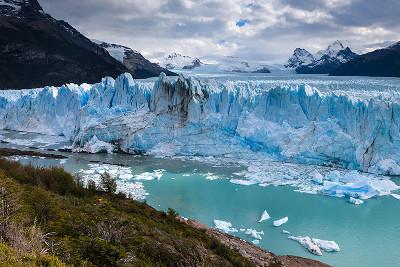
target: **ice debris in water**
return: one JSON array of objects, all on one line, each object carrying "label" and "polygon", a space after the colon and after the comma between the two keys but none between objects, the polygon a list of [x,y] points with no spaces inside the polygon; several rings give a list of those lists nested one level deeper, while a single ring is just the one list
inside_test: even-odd
[{"label": "ice debris in water", "polygon": [[282,230],[282,233],[285,234],[290,234],[290,232],[286,230]]},{"label": "ice debris in water", "polygon": [[398,194],[396,194],[392,193],[391,196],[398,200],[400,200],[400,195]]},{"label": "ice debris in water", "polygon": [[313,254],[320,256],[322,256],[322,252],[319,246],[313,242],[311,238],[307,236],[305,237],[300,236],[298,237],[292,236],[287,237],[292,240],[296,241],[302,245],[304,247],[310,252]]},{"label": "ice debris in water", "polygon": [[266,210],[263,211],[265,212],[263,212],[259,221],[259,223],[260,223],[266,220],[270,219],[270,216]]},{"label": "ice debris in water", "polygon": [[256,239],[251,242],[255,245],[259,245],[260,241],[261,240]]},{"label": "ice debris in water", "polygon": [[165,172],[165,170],[163,169],[157,169],[159,170],[155,170],[152,172],[145,172],[134,176],[134,179],[137,180],[141,180],[145,181],[156,180],[154,179],[160,180],[163,175]]},{"label": "ice debris in water", "polygon": [[273,224],[275,227],[278,227],[288,222],[288,217],[284,217],[284,218],[274,221]]},{"label": "ice debris in water", "polygon": [[296,241],[302,245],[304,247],[311,253],[317,255],[322,256],[322,250],[328,252],[338,252],[340,251],[340,247],[337,243],[333,241],[323,240],[315,238],[311,238],[308,236],[302,237],[304,236],[289,236],[288,238],[292,240]]},{"label": "ice debris in water", "polygon": [[130,198],[137,200],[141,200],[145,199],[148,194],[145,190],[143,184],[140,182],[132,182],[133,176],[131,167],[126,167],[108,164],[89,164],[89,169],[82,169],[78,171],[78,175],[83,178],[86,185],[89,180],[94,181],[99,186],[101,179],[101,174],[108,173],[117,180],[117,191],[126,193]]},{"label": "ice debris in water", "polygon": [[248,235],[254,238],[255,239],[261,240],[262,239],[262,235],[264,235],[264,232],[263,231],[259,231],[252,229],[246,229],[244,233],[247,235]]},{"label": "ice debris in water", "polygon": [[364,203],[364,202],[363,200],[351,197],[349,198],[349,202],[356,205],[360,205]]},{"label": "ice debris in water", "polygon": [[239,231],[235,228],[233,228],[231,223],[226,221],[220,220],[214,220],[214,224],[215,228],[222,231],[226,233],[234,233]]}]

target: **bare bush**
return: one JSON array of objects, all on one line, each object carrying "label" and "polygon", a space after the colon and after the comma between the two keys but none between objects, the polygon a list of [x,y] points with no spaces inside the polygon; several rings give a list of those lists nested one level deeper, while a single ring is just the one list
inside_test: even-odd
[{"label": "bare bush", "polygon": [[111,176],[108,172],[106,172],[102,174],[101,175],[100,179],[101,178],[100,182],[101,186],[105,192],[112,194],[115,194],[117,190],[117,187],[116,178]]},{"label": "bare bush", "polygon": [[6,235],[8,231],[11,224],[11,221],[12,217],[16,212],[18,208],[17,201],[14,195],[7,190],[8,189],[4,187],[0,187],[0,240],[2,241],[6,241]]},{"label": "bare bush", "polygon": [[99,238],[105,241],[112,243],[121,243],[123,239],[124,235],[124,231],[125,227],[118,222],[112,219],[109,219],[105,221],[97,222],[95,225],[91,230],[91,235],[95,238]]}]

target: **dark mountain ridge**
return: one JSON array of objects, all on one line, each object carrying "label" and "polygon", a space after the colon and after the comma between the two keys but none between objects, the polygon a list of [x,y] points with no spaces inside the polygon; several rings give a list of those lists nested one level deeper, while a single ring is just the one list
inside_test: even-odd
[{"label": "dark mountain ridge", "polygon": [[106,76],[116,76],[124,72],[130,72],[134,78],[145,78],[159,75],[162,69],[143,71],[132,71],[114,58],[104,49],[91,41],[66,22],[61,20],[56,20],[44,12],[37,0],[1,0],[0,5],[0,89],[17,89],[41,87],[48,85],[59,86],[66,83],[94,83]]},{"label": "dark mountain ridge", "polygon": [[383,49],[379,49],[365,54],[358,57],[342,65],[335,70],[330,73],[330,75],[335,76],[361,76],[384,77],[400,77],[400,42]]}]

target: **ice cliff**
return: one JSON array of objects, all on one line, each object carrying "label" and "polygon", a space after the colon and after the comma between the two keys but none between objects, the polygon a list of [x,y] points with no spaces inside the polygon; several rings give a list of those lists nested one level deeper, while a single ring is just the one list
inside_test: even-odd
[{"label": "ice cliff", "polygon": [[105,78],[98,84],[81,86],[70,84],[57,88],[51,87],[19,91],[0,91],[0,128],[67,136],[72,142],[75,150],[95,152],[119,150],[131,153],[141,153],[171,156],[206,156],[247,159],[262,158],[301,163],[336,166],[381,174],[400,174],[400,98],[398,92],[381,90],[380,85],[371,83],[368,90],[352,90],[352,86],[358,82],[350,81],[342,89],[340,82],[329,84],[325,81],[309,83],[300,80],[291,82],[264,80],[210,80],[187,77],[168,78],[163,75],[154,80],[133,80],[129,74],[124,74],[115,79]]}]

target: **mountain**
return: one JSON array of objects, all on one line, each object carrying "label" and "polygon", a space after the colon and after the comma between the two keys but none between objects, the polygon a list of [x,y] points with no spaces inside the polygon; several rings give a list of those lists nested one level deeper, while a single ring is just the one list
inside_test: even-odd
[{"label": "mountain", "polygon": [[307,65],[315,61],[315,59],[313,55],[311,53],[304,49],[300,48],[296,48],[293,53],[292,57],[289,58],[288,62],[285,66],[285,67],[290,68],[294,68],[294,69],[302,65]]},{"label": "mountain", "polygon": [[399,42],[386,48],[377,50],[360,56],[342,65],[338,68],[330,73],[331,75],[338,76],[369,76],[392,77],[400,77],[400,42]]},{"label": "mountain", "polygon": [[167,69],[161,67],[157,64],[151,62],[142,56],[139,52],[132,49],[128,47],[116,44],[112,44],[95,40],[91,40],[103,48],[108,51],[111,56],[120,62],[133,73],[135,73],[137,78],[145,78],[154,76],[158,76],[162,72],[168,75],[176,75]]},{"label": "mountain", "polygon": [[293,56],[289,60],[286,66],[288,68],[294,68],[298,74],[326,74],[330,73],[336,69],[343,64],[359,56],[353,52],[349,47],[345,47],[340,41],[336,41],[331,44],[324,50],[322,50],[313,55],[304,49],[297,48],[294,52]]},{"label": "mountain", "polygon": [[187,70],[197,68],[205,64],[203,64],[200,59],[191,57],[190,56],[182,55],[178,53],[173,53],[169,55],[168,55],[161,59],[160,65],[168,69],[172,70],[176,69]]},{"label": "mountain", "polygon": [[47,85],[59,85],[72,82],[77,83],[95,83],[105,76],[116,76],[124,72],[129,72],[136,78],[157,76],[159,72],[153,72],[131,71],[120,62],[113,58],[107,51],[84,36],[65,21],[57,20],[46,14],[36,0],[0,0],[0,88],[15,89],[39,87]]},{"label": "mountain", "polygon": [[166,56],[161,59],[159,64],[165,68],[178,71],[179,70],[195,70],[196,72],[213,73],[229,72],[238,73],[270,73],[269,67],[264,64],[260,63],[251,62],[232,56],[223,56],[213,60],[212,62],[205,61],[201,59],[175,53]]}]

